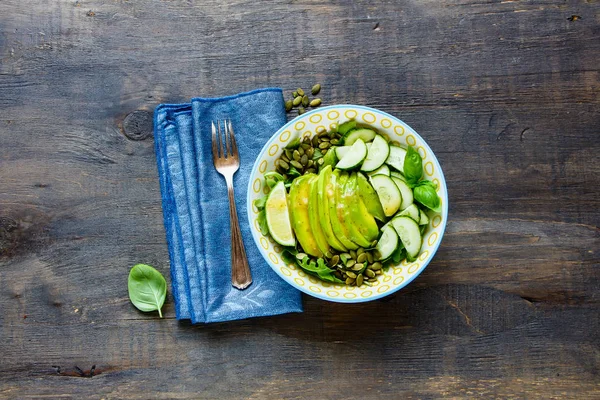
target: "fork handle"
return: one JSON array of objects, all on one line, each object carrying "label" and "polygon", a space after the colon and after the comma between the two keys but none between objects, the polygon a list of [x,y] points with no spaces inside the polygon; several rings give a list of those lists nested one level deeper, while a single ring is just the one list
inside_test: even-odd
[{"label": "fork handle", "polygon": [[242,290],[246,288],[252,283],[252,279],[241,233],[235,202],[233,184],[233,177],[226,177],[228,193],[230,217],[231,241],[231,273],[232,285],[238,289]]}]

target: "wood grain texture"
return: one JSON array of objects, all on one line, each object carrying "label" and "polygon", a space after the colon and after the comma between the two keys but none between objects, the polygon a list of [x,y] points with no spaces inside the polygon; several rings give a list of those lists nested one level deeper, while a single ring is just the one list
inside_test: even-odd
[{"label": "wood grain texture", "polygon": [[[600,161],[600,2],[593,0],[488,2],[469,0],[348,1],[289,1],[253,2],[244,0],[34,1],[2,0],[0,8],[0,398],[68,398],[427,399],[450,398],[600,399],[600,257]],[[353,103],[376,107],[402,118],[428,141],[444,169],[450,196],[450,218],[443,244],[430,266],[405,290],[381,301],[357,305],[333,304],[305,297],[305,313],[202,326],[175,321],[173,299],[168,296],[164,320],[136,311],[128,301],[126,281],[129,267],[143,261],[168,274],[168,263],[152,137],[145,137],[123,120],[134,111],[151,112],[158,103],[184,101],[195,96],[222,96],[266,86],[284,87],[287,95],[299,85],[306,88],[320,81],[324,104]]]}]

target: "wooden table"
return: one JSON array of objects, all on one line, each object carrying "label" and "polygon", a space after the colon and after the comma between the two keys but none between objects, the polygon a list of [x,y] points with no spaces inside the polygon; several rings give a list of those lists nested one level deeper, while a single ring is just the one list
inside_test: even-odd
[{"label": "wooden table", "polygon": [[[1,0],[0,15],[0,398],[83,398],[414,399],[461,398],[600,399],[600,233],[600,4],[597,0],[537,1],[287,1],[80,0],[42,1]],[[323,104],[352,103],[375,107],[400,117],[424,137],[440,159],[450,192],[450,217],[443,243],[436,257],[416,281],[394,296],[367,304],[341,305],[304,297],[305,313],[201,326],[175,321],[173,298],[167,298],[164,320],[138,311],[129,303],[126,284],[129,268],[140,261],[152,264],[168,276],[169,265],[149,115],[160,102],[185,102],[193,96],[222,96],[266,86],[283,87],[287,97],[298,86],[306,87],[321,82]]]}]

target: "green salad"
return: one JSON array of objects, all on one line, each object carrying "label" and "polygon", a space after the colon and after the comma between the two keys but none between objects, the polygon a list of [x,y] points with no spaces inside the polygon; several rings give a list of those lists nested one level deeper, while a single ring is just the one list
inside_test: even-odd
[{"label": "green salad", "polygon": [[264,197],[254,201],[260,212],[258,218],[262,232],[284,247],[283,256],[286,262],[293,263],[307,273],[327,282],[358,286],[371,285],[386,268],[403,260],[415,261],[421,251],[422,239],[433,213],[441,213],[441,202],[434,183],[423,178],[422,158],[413,147],[405,148],[393,145],[373,127],[350,120],[330,130],[321,132],[311,138],[295,139],[287,145],[276,162],[276,170],[264,174],[265,183],[271,191]]}]

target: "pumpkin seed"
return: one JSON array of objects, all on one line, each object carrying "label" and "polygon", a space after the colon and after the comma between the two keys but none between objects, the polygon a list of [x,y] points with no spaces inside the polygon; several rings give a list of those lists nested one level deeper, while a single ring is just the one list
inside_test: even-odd
[{"label": "pumpkin seed", "polygon": [[312,157],[314,154],[314,149],[312,147],[308,147],[310,148],[306,149],[305,153],[308,157],[312,159]]},{"label": "pumpkin seed", "polygon": [[311,89],[311,93],[314,95],[316,95],[320,92],[321,88],[321,85],[319,84],[315,84]]},{"label": "pumpkin seed", "polygon": [[367,259],[367,255],[364,253],[362,253],[358,255],[356,260],[357,260],[358,263],[364,263]]},{"label": "pumpkin seed", "polygon": [[301,156],[298,150],[294,150],[292,156],[293,159],[297,161],[299,161],[301,157]]},{"label": "pumpkin seed", "polygon": [[354,271],[360,271],[364,268],[364,264],[360,263],[356,263],[351,269]]},{"label": "pumpkin seed", "polygon": [[287,162],[291,161],[290,160],[287,156],[288,155],[282,154],[283,155],[279,158]]},{"label": "pumpkin seed", "polygon": [[307,167],[312,167],[314,165],[314,161],[310,159],[308,159],[307,163]]},{"label": "pumpkin seed", "polygon": [[323,158],[320,158],[317,160],[317,164],[322,165],[323,165],[324,161]]},{"label": "pumpkin seed", "polygon": [[300,170],[304,169],[303,168],[302,164],[295,160],[291,160],[293,161],[289,161],[291,162],[289,163],[297,169]]},{"label": "pumpkin seed", "polygon": [[307,107],[310,103],[309,99],[307,95],[304,95],[302,98],[302,105],[305,107]]},{"label": "pumpkin seed", "polygon": [[300,160],[300,163],[304,166],[306,166],[308,162],[308,158],[306,154],[302,155],[302,156]]},{"label": "pumpkin seed", "polygon": [[305,258],[309,256],[308,255],[304,253],[297,253],[296,256],[297,259],[300,260],[301,260]]},{"label": "pumpkin seed", "polygon": [[301,97],[305,95],[305,94],[302,88],[298,88],[297,90],[297,94]]},{"label": "pumpkin seed", "polygon": [[354,272],[350,271],[345,271],[345,272],[348,277],[356,279],[357,277],[357,276]]},{"label": "pumpkin seed", "polygon": [[285,170],[288,170],[289,168],[289,164],[285,161],[283,159],[279,159],[278,162],[278,166]]},{"label": "pumpkin seed", "polygon": [[319,107],[317,106],[321,105],[321,99],[317,98],[310,101],[309,105],[312,107]]},{"label": "pumpkin seed", "polygon": [[341,253],[340,256],[341,260],[345,265],[347,262],[350,258],[350,254],[346,253]]},{"label": "pumpkin seed", "polygon": [[302,97],[300,96],[296,97],[295,97],[292,102],[293,106],[296,107],[300,105],[302,101]]},{"label": "pumpkin seed", "polygon": [[339,271],[335,271],[333,274],[339,279],[341,280],[343,276],[341,272]]},{"label": "pumpkin seed", "polygon": [[305,151],[302,147],[300,147],[297,149],[300,155],[300,156],[304,155]]},{"label": "pumpkin seed", "polygon": [[352,250],[349,251],[350,254],[352,259],[356,259],[357,255],[356,251]]},{"label": "pumpkin seed", "polygon": [[374,271],[379,270],[382,268],[382,264],[380,262],[376,262],[372,264],[369,268]]},{"label": "pumpkin seed", "polygon": [[322,149],[321,152],[324,157],[327,153],[329,149]]},{"label": "pumpkin seed", "polygon": [[372,264],[374,262],[374,258],[372,254],[373,253],[368,252],[366,253],[367,255],[367,259],[369,264]]},{"label": "pumpkin seed", "polygon": [[373,270],[369,269],[366,269],[364,272],[366,276],[368,276],[369,278],[373,278],[377,275],[376,274]]},{"label": "pumpkin seed", "polygon": [[313,136],[312,141],[312,143],[313,147],[317,147],[319,143],[319,138],[316,134],[316,136]]},{"label": "pumpkin seed", "polygon": [[376,259],[380,259],[381,258],[381,254],[378,250],[374,250],[373,253],[373,254]]},{"label": "pumpkin seed", "polygon": [[332,258],[333,256],[332,252],[329,250],[325,253],[325,257],[328,258]]},{"label": "pumpkin seed", "polygon": [[309,168],[304,172],[307,173],[314,173],[312,174],[316,173],[316,169],[314,168]]},{"label": "pumpkin seed", "polygon": [[333,267],[339,263],[340,259],[339,255],[334,255],[330,260],[328,264],[328,265]]},{"label": "pumpkin seed", "polygon": [[356,286],[361,286],[363,283],[363,275],[361,274],[359,274],[356,279]]},{"label": "pumpkin seed", "polygon": [[331,130],[328,134],[329,138],[331,138],[331,139],[335,137],[336,133],[332,131]]},{"label": "pumpkin seed", "polygon": [[293,100],[287,100],[285,103],[285,108],[286,112],[289,112],[293,107]]},{"label": "pumpkin seed", "polygon": [[382,270],[377,270],[375,271],[376,275],[382,275],[383,271],[382,273]]},{"label": "pumpkin seed", "polygon": [[352,285],[355,281],[355,279],[348,277],[345,281],[346,285]]},{"label": "pumpkin seed", "polygon": [[371,282],[364,281],[363,284],[367,285],[367,286],[371,287],[373,286]]},{"label": "pumpkin seed", "polygon": [[298,95],[297,91],[293,91],[292,94],[292,95],[295,99]]},{"label": "pumpkin seed", "polygon": [[293,159],[293,150],[289,149],[285,149],[285,153],[289,160]]},{"label": "pumpkin seed", "polygon": [[339,139],[335,138],[333,139],[331,139],[330,142],[332,145],[339,145],[340,142]]},{"label": "pumpkin seed", "polygon": [[327,137],[322,137],[320,138],[321,142],[330,142],[330,139]]},{"label": "pumpkin seed", "polygon": [[374,240],[371,244],[371,248],[373,248],[377,245],[378,241],[376,240]]},{"label": "pumpkin seed", "polygon": [[306,111],[304,107],[299,107],[298,111],[298,115],[301,115],[305,113]]},{"label": "pumpkin seed", "polygon": [[306,137],[305,137],[303,141],[303,142],[300,147],[305,151],[311,148],[310,143],[310,138]]},{"label": "pumpkin seed", "polygon": [[319,148],[322,149],[326,149],[330,147],[330,143],[328,142],[322,142],[319,144]]},{"label": "pumpkin seed", "polygon": [[356,261],[352,259],[350,259],[345,263],[347,268],[352,268],[356,263]]},{"label": "pumpkin seed", "polygon": [[320,132],[316,135],[320,138],[321,138],[328,135],[328,132],[325,130],[324,130]]}]

